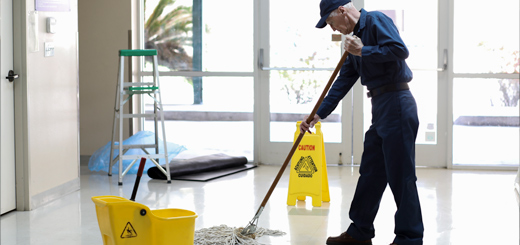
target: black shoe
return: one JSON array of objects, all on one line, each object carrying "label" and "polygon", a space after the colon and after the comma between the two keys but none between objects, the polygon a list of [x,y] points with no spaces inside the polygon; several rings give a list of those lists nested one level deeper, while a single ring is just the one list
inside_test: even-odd
[{"label": "black shoe", "polygon": [[344,231],[341,235],[334,237],[329,237],[326,242],[327,245],[372,245],[372,243],[370,239],[368,240],[360,241],[353,238],[345,232]]}]

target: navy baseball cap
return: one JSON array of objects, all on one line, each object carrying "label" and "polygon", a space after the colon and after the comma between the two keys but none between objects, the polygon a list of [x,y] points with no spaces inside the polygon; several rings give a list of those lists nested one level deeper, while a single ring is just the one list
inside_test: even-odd
[{"label": "navy baseball cap", "polygon": [[323,28],[327,25],[326,20],[332,11],[333,11],[339,7],[351,2],[351,0],[321,0],[320,5],[320,12],[321,18],[318,23],[317,22],[316,28]]}]

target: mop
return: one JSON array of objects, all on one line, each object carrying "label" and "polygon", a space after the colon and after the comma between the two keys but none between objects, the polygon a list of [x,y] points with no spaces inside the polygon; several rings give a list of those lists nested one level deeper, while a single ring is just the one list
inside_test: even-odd
[{"label": "mop", "polygon": [[[207,229],[202,229],[195,232],[195,244],[203,245],[208,244],[239,245],[239,244],[250,245],[248,244],[254,245],[259,244],[255,239],[264,235],[284,235],[285,233],[281,231],[265,229],[257,226],[259,218],[265,206],[281,177],[303,137],[305,133],[300,132],[276,177],[252,220],[244,227],[234,228],[228,227],[224,225],[214,227]],[[322,93],[318,101],[306,121],[309,125],[311,122],[329,90],[349,53],[345,51],[337,65]]]},{"label": "mop", "polygon": [[194,245],[239,245],[260,245],[260,243],[255,239],[265,235],[274,236],[281,236],[286,233],[278,230],[273,230],[261,228],[257,228],[256,232],[252,234],[245,235],[241,234],[242,228],[229,227],[225,225],[220,225],[209,228],[205,228],[195,231],[194,240]]}]

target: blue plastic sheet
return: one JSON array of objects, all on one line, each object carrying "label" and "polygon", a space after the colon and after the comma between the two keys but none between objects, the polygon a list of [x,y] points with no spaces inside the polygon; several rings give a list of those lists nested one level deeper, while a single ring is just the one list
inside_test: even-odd
[{"label": "blue plastic sheet", "polygon": [[[90,157],[88,165],[89,170],[98,172],[99,171],[103,171],[108,172],[109,164],[111,142],[109,142],[99,149]],[[122,142],[124,145],[139,144],[155,144],[155,133],[148,131],[140,131]],[[186,147],[175,143],[167,142],[168,158],[169,163],[173,158],[186,149]],[[124,155],[142,155],[147,154],[141,149],[130,149]],[[128,173],[133,174],[137,173],[140,161],[138,159],[135,164],[129,169]],[[151,160],[147,159],[145,164],[144,173],[146,173],[149,168],[156,165]],[[119,160],[112,167],[112,173],[118,174],[119,170]],[[159,138],[159,153],[164,153],[164,145],[162,139]],[[133,160],[127,159],[129,160],[123,160],[123,171],[130,165]],[[120,151],[116,149],[113,152],[113,158],[117,157]],[[155,148],[145,149],[151,154],[155,154]],[[159,158],[159,164],[161,165],[165,164],[164,156],[163,158]],[[115,145],[119,145],[119,143],[115,141]]]}]

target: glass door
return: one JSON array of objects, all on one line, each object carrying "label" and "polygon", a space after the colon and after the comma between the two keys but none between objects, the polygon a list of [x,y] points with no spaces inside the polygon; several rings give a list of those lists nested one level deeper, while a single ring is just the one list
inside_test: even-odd
[{"label": "glass door", "polygon": [[[380,11],[392,18],[398,30],[410,53],[409,57],[406,61],[413,73],[413,80],[409,83],[410,89],[416,100],[417,104],[420,124],[416,141],[416,166],[441,167],[447,166],[446,155],[446,143],[445,108],[446,103],[447,65],[448,53],[446,40],[446,23],[438,18],[439,13],[447,13],[442,4],[437,1],[425,1],[403,0],[394,1],[377,0],[373,1],[365,1],[365,10],[370,11]],[[371,120],[371,106],[370,99],[365,96],[363,105],[364,117],[363,123],[364,131],[368,130]]]},{"label": "glass door", "polygon": [[[334,35],[330,28],[320,29],[314,28],[319,18],[319,0],[310,4],[295,0],[285,0],[283,1],[257,1],[259,19],[269,21],[261,21],[258,34],[259,47],[257,51],[258,71],[261,91],[260,134],[260,162],[270,164],[282,164],[287,156],[292,146],[297,129],[297,122],[303,120],[304,116],[310,114],[341,57],[341,35]],[[349,119],[344,110],[345,105],[340,105],[330,116],[321,122],[325,145],[327,164],[340,164],[348,160],[351,154],[350,143],[350,133],[345,130],[344,121]],[[287,15],[293,11],[297,12],[294,17]]]},{"label": "glass door", "polygon": [[[223,153],[235,156],[246,156],[250,162],[254,160],[254,130],[253,125],[254,87],[253,14],[253,1],[231,0],[214,1],[192,0],[176,0],[172,1],[144,0],[141,7],[142,35],[142,47],[146,49],[158,49],[158,54],[162,102],[164,107],[167,141],[187,148],[187,157],[217,153]],[[145,82],[152,81],[152,64],[151,59],[140,60],[140,79]],[[142,102],[134,103],[141,106],[140,111],[152,110],[154,100],[149,97],[143,97]],[[155,131],[152,119],[139,122],[145,131]]]},{"label": "glass door", "polygon": [[[453,2],[453,66],[451,102],[453,107],[451,118],[453,167],[490,168],[517,168],[519,161],[519,66],[519,1],[497,0],[490,7],[486,1],[457,0]],[[489,8],[500,9],[500,11],[494,11]]]}]

